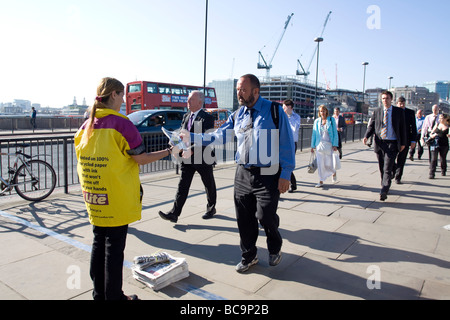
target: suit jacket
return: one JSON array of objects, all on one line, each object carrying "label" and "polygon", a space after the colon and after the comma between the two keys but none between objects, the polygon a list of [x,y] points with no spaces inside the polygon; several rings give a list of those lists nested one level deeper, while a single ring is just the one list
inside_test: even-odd
[{"label": "suit jacket", "polygon": [[[406,146],[407,144],[406,130],[405,117],[405,113],[403,109],[396,107],[392,106],[392,124],[395,134],[397,138],[397,143],[398,151],[400,151],[401,145]],[[377,152],[380,150],[380,144],[382,143],[382,139],[380,137],[382,126],[383,119],[384,115],[384,106],[374,110],[371,120],[368,125],[367,130],[365,134],[365,138],[370,138],[375,133],[375,138],[374,151]]]},{"label": "suit jacket", "polygon": [[414,111],[410,109],[406,108],[404,110],[405,114],[406,134],[406,142],[407,140],[406,148],[410,147],[411,141],[419,142],[417,141],[417,134],[416,119]]},{"label": "suit jacket", "polygon": [[[202,109],[201,108],[194,120],[194,122],[189,132],[196,133],[204,133],[209,130],[214,129],[214,117]],[[211,165],[215,163],[215,159],[211,162],[203,158],[204,154],[210,154],[215,157],[213,147],[209,146],[197,146],[193,148],[193,153],[190,159],[190,162],[186,160],[186,163],[191,164],[196,164],[195,159],[198,159],[199,155],[197,154],[202,154],[202,164],[204,165],[206,164]],[[187,130],[188,123],[192,112],[188,111],[184,116],[182,121],[181,128]],[[209,150],[205,153],[204,153],[205,149]],[[191,143],[195,144],[195,141]]]}]

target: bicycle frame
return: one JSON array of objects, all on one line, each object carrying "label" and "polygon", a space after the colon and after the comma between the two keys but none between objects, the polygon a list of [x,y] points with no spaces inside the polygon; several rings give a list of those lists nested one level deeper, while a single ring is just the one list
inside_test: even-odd
[{"label": "bicycle frame", "polygon": [[24,154],[22,148],[14,153],[0,153],[0,155],[5,155],[9,157],[15,157],[12,167],[8,167],[8,180],[6,180],[0,175],[0,181],[3,188],[0,191],[0,196],[6,192],[11,191],[14,187],[20,185],[25,184],[28,182],[16,183],[11,182],[14,178],[15,173],[22,164],[25,165],[27,171],[28,171],[32,177],[33,175],[27,160],[24,158],[29,158],[30,160],[36,157],[39,157],[39,155],[31,156]]},{"label": "bicycle frame", "polygon": [[19,162],[20,160],[20,165],[24,163],[27,168],[28,171],[30,167],[26,164],[26,160],[24,160],[24,155],[20,149],[18,152],[14,153],[0,153],[0,155],[5,155],[9,157],[11,157],[15,156],[14,162],[12,167],[8,167],[8,177],[6,181],[2,176],[0,176],[0,180],[2,183],[2,188],[4,185],[4,188],[0,191],[0,195],[11,190],[17,185],[20,185],[18,184],[13,184],[12,181],[14,177],[14,175],[19,166]]}]

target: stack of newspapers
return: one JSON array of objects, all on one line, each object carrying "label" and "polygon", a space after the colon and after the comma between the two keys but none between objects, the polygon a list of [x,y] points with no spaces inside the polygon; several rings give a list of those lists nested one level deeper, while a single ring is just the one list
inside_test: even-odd
[{"label": "stack of newspapers", "polygon": [[134,278],[156,291],[173,283],[189,276],[188,266],[186,260],[183,258],[177,258],[172,256],[165,252],[151,255],[138,256],[134,258],[134,264],[131,269]]}]

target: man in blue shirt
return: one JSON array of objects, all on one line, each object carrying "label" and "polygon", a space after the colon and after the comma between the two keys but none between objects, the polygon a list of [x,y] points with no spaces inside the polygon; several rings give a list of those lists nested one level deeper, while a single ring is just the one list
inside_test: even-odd
[{"label": "man in blue shirt", "polygon": [[258,220],[263,225],[267,238],[267,243],[269,254],[269,265],[276,266],[281,260],[281,254],[282,238],[278,230],[280,217],[276,214],[280,193],[286,193],[290,186],[290,178],[295,166],[294,142],[288,118],[281,107],[277,105],[278,110],[274,113],[279,120],[273,119],[271,102],[259,96],[260,86],[258,78],[250,73],[240,78],[236,86],[238,102],[242,107],[233,113],[223,125],[214,132],[202,134],[194,134],[183,131],[181,135],[186,142],[190,143],[191,138],[195,142],[205,145],[212,144],[223,144],[232,139],[234,134],[237,139],[237,151],[235,157],[237,165],[235,177],[234,200],[242,254],[241,262],[236,266],[236,271],[241,273],[246,271],[252,266],[258,263],[256,243],[259,231]]},{"label": "man in blue shirt", "polygon": [[417,146],[418,156],[418,161],[419,159],[420,161],[424,151],[423,147],[420,142],[421,140],[422,128],[425,118],[423,114],[423,109],[418,109],[416,115],[416,125],[417,131],[416,144],[414,148],[411,147],[409,154],[411,156],[409,157],[411,161],[414,161],[414,154]]},{"label": "man in blue shirt", "polygon": [[[294,153],[296,153],[298,144],[299,135],[299,131],[301,124],[301,118],[298,114],[294,112],[294,102],[290,99],[288,99],[283,102],[283,109],[287,116],[291,127],[294,141],[295,148],[294,149]],[[291,176],[291,186],[288,192],[293,193],[297,188],[296,179],[294,173],[292,173]]]}]

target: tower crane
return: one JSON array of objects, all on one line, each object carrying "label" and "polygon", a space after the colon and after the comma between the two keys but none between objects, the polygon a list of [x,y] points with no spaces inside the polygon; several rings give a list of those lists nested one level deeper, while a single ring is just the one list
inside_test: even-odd
[{"label": "tower crane", "polygon": [[[272,62],[274,58],[288,26],[291,19],[294,14],[295,13],[291,13],[287,18],[282,34],[280,38],[273,54],[268,64],[266,60],[260,50],[259,52],[257,68],[260,69],[266,69],[266,77],[269,78],[270,76],[270,70],[272,67]],[[263,65],[261,62],[262,59]]]},{"label": "tower crane", "polygon": [[[310,69],[312,63],[317,50],[317,46],[316,45],[310,61],[306,70],[304,68],[300,61],[300,59],[297,60],[297,69],[296,74],[298,75],[302,75],[306,77],[310,74],[309,68]],[[321,39],[322,37],[324,32],[331,14],[333,12],[331,11],[330,11],[327,16],[324,23],[320,36]]]}]

